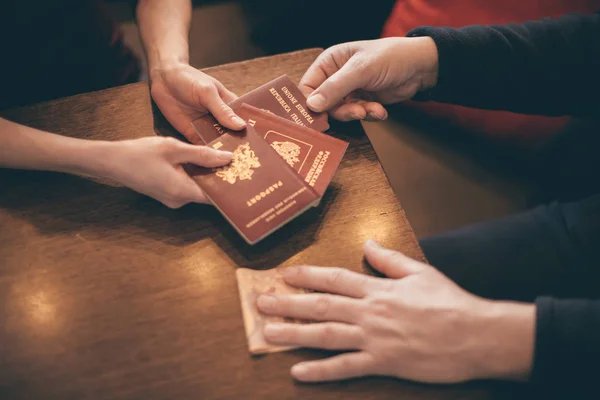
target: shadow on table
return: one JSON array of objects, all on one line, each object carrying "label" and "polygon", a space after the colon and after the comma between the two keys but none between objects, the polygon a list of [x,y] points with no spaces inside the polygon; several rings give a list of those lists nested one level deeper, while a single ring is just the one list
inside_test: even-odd
[{"label": "shadow on table", "polygon": [[317,240],[323,219],[334,202],[340,190],[336,185],[332,185],[328,189],[317,207],[307,211],[255,245],[248,245],[229,223],[219,227],[221,234],[213,239],[217,244],[238,266],[262,270],[270,269],[279,265],[304,249],[309,247]]},{"label": "shadow on table", "polygon": [[11,210],[11,215],[25,219],[45,235],[71,233],[75,236],[84,232],[87,239],[100,239],[107,242],[137,243],[129,238],[143,236],[168,245],[184,246],[211,238],[239,266],[266,269],[277,265],[309,246],[315,241],[322,221],[340,189],[334,186],[329,188],[318,207],[309,210],[254,246],[248,245],[227,221],[212,206],[196,204],[186,206],[177,210],[170,209],[158,202],[124,187],[117,187],[77,177],[52,173],[4,170],[0,172],[1,191],[0,208]]}]

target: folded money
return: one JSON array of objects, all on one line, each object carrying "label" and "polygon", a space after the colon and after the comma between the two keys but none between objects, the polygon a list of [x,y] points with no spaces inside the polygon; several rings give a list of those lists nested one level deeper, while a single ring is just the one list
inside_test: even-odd
[{"label": "folded money", "polygon": [[248,343],[249,352],[254,355],[284,351],[297,348],[293,346],[286,346],[272,345],[267,343],[263,335],[263,329],[267,323],[285,322],[304,323],[303,321],[293,320],[287,318],[268,316],[260,313],[256,306],[256,300],[262,294],[292,294],[305,293],[306,290],[292,287],[286,283],[281,275],[279,267],[268,270],[255,270],[243,268],[238,268],[236,274],[244,324]]}]

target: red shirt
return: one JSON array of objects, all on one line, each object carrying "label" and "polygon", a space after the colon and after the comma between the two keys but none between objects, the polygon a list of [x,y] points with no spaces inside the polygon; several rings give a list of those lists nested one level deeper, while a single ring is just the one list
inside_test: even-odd
[{"label": "red shirt", "polygon": [[[536,20],[546,17],[554,17],[573,12],[593,13],[600,9],[600,0],[455,0],[397,0],[382,32],[382,37],[405,36],[408,31],[420,26],[440,26],[461,27],[466,25],[479,24],[483,25]],[[539,116],[522,115],[501,111],[477,110],[459,106],[431,102],[425,103],[409,103],[408,105],[470,131],[500,137],[534,141],[560,131],[569,120],[565,117],[554,118]]]}]

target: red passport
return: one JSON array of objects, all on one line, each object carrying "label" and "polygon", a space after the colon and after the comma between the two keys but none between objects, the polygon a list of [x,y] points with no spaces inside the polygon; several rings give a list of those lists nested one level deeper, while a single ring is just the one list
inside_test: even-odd
[{"label": "red passport", "polygon": [[331,181],[348,147],[348,143],[328,135],[281,118],[272,113],[267,112],[244,103],[237,111],[238,115],[254,128],[259,135],[263,137],[266,141],[304,180],[307,184],[313,188],[321,198]]},{"label": "red passport", "polygon": [[273,149],[252,127],[248,126],[244,131],[224,134],[211,142],[207,146],[233,153],[233,161],[228,165],[217,168],[194,168],[190,174],[213,204],[249,244],[254,244],[316,204],[320,197]]},{"label": "red passport", "polygon": [[[287,75],[282,76],[251,91],[228,104],[236,113],[244,103],[270,112],[276,115],[299,125],[306,126],[321,132],[327,130],[329,126],[326,113],[315,113],[307,108],[306,99],[299,89]],[[207,144],[227,132],[210,113],[191,122],[200,139],[200,144]]]}]

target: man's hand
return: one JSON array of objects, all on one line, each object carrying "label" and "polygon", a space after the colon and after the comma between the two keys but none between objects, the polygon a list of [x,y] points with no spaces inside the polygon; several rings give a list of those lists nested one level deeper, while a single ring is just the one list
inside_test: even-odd
[{"label": "man's hand", "polygon": [[527,377],[532,364],[535,316],[535,305],[494,302],[477,297],[463,290],[434,268],[411,259],[397,252],[385,249],[370,241],[365,246],[365,257],[370,264],[391,279],[367,276],[339,268],[313,267],[294,267],[283,270],[284,280],[292,286],[313,289],[322,293],[294,295],[261,295],[256,302],[259,310],[266,314],[318,321],[311,324],[294,324],[284,323],[267,325],[264,330],[265,339],[274,344],[352,351],[321,360],[299,363],[292,368],[292,376],[301,381],[328,381],[368,375],[385,375],[429,383],[452,383],[481,378],[522,379]]},{"label": "man's hand", "polygon": [[329,111],[333,118],[344,121],[359,119],[382,120],[387,118],[387,113],[383,105],[411,99],[418,91],[426,90],[434,86],[437,82],[438,61],[437,48],[433,40],[427,36],[417,38],[390,38],[368,41],[351,42],[333,46],[322,53],[306,72],[300,83],[300,88],[308,99],[307,104],[315,112]]},{"label": "man's hand", "polygon": [[152,137],[132,140],[107,143],[111,148],[105,152],[101,175],[113,179],[130,188],[140,193],[150,196],[171,208],[178,208],[190,202],[206,203],[207,199],[200,187],[193,181],[183,168],[183,164],[191,164],[207,167],[217,167],[227,164],[231,161],[232,153],[220,151],[206,146],[196,146],[184,143],[172,138]]},{"label": "man's hand", "polygon": [[227,89],[217,80],[185,63],[177,63],[152,70],[150,75],[152,97],[168,121],[189,140],[193,140],[196,134],[190,122],[209,111],[224,126],[236,130],[242,129],[246,122],[239,118],[227,104],[238,97]]}]

